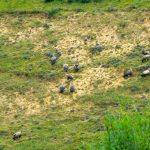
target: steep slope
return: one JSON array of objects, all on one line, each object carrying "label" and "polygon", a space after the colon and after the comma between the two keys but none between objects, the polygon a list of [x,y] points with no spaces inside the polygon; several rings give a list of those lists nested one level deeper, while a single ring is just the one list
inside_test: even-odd
[{"label": "steep slope", "polygon": [[[4,148],[25,149],[35,149],[45,147],[45,150],[52,146],[52,149],[74,149],[79,145],[94,140],[101,140],[101,137],[104,133],[104,128],[103,119],[106,113],[117,112],[123,111],[125,113],[131,112],[135,109],[135,105],[142,111],[147,111],[149,105],[143,105],[143,99],[149,100],[149,76],[145,78],[140,77],[142,70],[148,68],[149,61],[142,63],[141,59],[143,55],[142,51],[150,49],[149,37],[150,27],[150,13],[141,11],[137,12],[116,12],[110,13],[106,12],[92,13],[79,12],[81,13],[72,12],[68,15],[56,17],[50,19],[41,14],[34,15],[30,14],[20,15],[2,15],[0,19],[0,104],[0,116],[2,127],[0,131],[1,137],[0,145]],[[52,66],[49,61],[50,57],[45,56],[46,51],[55,53],[56,48],[62,52],[62,55],[56,64]],[[17,130],[22,130],[24,134],[21,140],[17,142],[11,141],[11,135]],[[131,68],[134,70],[133,76],[126,80],[123,76],[124,70]],[[60,94],[58,88],[61,83],[65,83],[67,89],[64,94]],[[76,92],[72,94],[68,91],[70,83],[75,84]],[[80,71],[76,73],[73,70],[73,66],[77,61],[81,67]],[[74,76],[74,80],[69,83],[66,79],[66,74],[70,73]],[[70,68],[68,73],[63,71],[63,63],[68,63]],[[101,48],[97,50],[97,45]]]}]

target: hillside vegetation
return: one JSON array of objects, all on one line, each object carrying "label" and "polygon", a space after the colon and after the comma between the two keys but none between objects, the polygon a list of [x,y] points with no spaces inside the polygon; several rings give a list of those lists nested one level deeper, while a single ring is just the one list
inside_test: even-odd
[{"label": "hillside vegetation", "polygon": [[[150,108],[150,75],[142,76],[143,71],[147,70],[150,66],[150,58],[142,62],[143,54],[150,51],[150,22],[149,1],[139,0],[128,1],[122,0],[111,1],[107,0],[82,4],[82,1],[69,3],[64,0],[61,4],[59,1],[47,2],[36,0],[24,1],[26,0],[12,0],[8,1],[0,1],[0,8],[1,13],[0,22],[0,128],[0,150],[103,150],[150,150],[150,134],[150,116],[149,112]],[[55,64],[51,66],[50,57],[46,54],[51,53],[56,54],[57,48],[62,54]],[[22,137],[15,141],[11,138],[16,131],[22,131]],[[63,82],[66,86],[66,90],[63,94],[59,93],[59,87]],[[127,78],[124,77],[124,71],[132,69],[133,74]],[[73,67],[74,63],[79,63],[80,68],[79,72],[74,72]],[[75,87],[75,93],[69,93],[69,87],[72,82]],[[67,73],[73,75],[74,79],[68,82],[66,78]],[[63,64],[69,64],[69,72],[64,72],[63,68]]]},{"label": "hillside vegetation", "polygon": [[117,10],[128,10],[137,9],[137,8],[149,10],[150,6],[150,1],[148,0],[60,0],[62,1],[56,0],[18,0],[1,0],[0,3],[0,11],[2,12],[7,11],[11,12],[18,11],[49,11],[52,9],[62,9],[66,11],[72,10],[89,11],[109,10],[108,11],[119,9]]}]

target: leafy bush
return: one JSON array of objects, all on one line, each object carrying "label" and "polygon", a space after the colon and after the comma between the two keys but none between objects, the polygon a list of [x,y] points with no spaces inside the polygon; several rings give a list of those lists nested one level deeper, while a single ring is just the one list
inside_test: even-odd
[{"label": "leafy bush", "polygon": [[148,150],[150,147],[149,135],[150,131],[150,122],[147,116],[142,115],[138,113],[135,113],[131,115],[124,115],[120,117],[111,116],[107,117],[106,122],[107,135],[106,139],[105,148],[107,150]]},{"label": "leafy bush", "polygon": [[59,8],[52,8],[47,14],[48,18],[50,18],[55,16],[63,9]]},{"label": "leafy bush", "polygon": [[55,0],[44,0],[45,4],[46,3],[54,1]]},{"label": "leafy bush", "polygon": [[115,117],[117,116],[111,115],[107,116],[106,121],[106,125],[105,123],[106,129],[106,133],[104,141],[101,141],[101,143],[92,143],[86,144],[83,148],[83,146],[79,148],[79,150],[83,150],[86,148],[85,147],[89,150],[149,150],[150,148],[150,141],[149,137],[150,129],[150,121],[146,115],[142,115],[138,113],[133,113],[135,114],[127,115],[127,114],[120,117]]},{"label": "leafy bush", "polygon": [[82,3],[90,3],[92,1],[90,0],[81,0]]},{"label": "leafy bush", "polygon": [[67,0],[68,3],[72,3],[74,1],[72,0]]}]

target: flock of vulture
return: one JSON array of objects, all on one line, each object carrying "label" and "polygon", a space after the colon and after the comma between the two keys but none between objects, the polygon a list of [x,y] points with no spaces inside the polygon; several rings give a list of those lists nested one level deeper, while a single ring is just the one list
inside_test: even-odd
[{"label": "flock of vulture", "polygon": [[[46,53],[45,55],[51,58],[49,61],[50,61],[51,65],[54,65],[62,54],[59,50],[56,49],[56,54],[52,53]],[[19,131],[13,134],[13,140],[19,140],[17,139],[21,138],[22,134],[21,131]],[[59,91],[60,93],[64,93],[66,88],[64,84],[61,84],[59,87]],[[80,70],[79,65],[78,63],[73,65],[75,66],[73,67],[74,71],[74,72],[78,72]],[[63,64],[63,68],[65,72],[68,72],[69,70],[69,65],[67,64]],[[73,76],[69,74],[68,73],[66,77],[68,81],[69,81],[73,80]],[[75,88],[73,84],[71,84],[70,87],[70,89],[69,89],[71,93],[75,92]]]},{"label": "flock of vulture", "polygon": [[[141,59],[142,63],[143,63],[149,60],[150,60],[150,51],[148,50],[149,51],[145,51],[141,52],[143,53],[142,61]],[[133,75],[133,70],[131,69],[127,70],[125,70],[124,73],[124,78],[126,79]],[[150,66],[145,70],[141,73],[142,78],[143,77],[147,77],[146,76],[150,75]]]},{"label": "flock of vulture", "polygon": [[[50,61],[51,65],[54,65],[61,56],[63,54],[57,49],[55,49],[56,53],[46,53],[45,55],[51,58],[49,61]],[[59,91],[60,93],[64,93],[66,88],[66,87],[63,82],[59,87]],[[79,65],[77,62],[76,65],[75,63],[73,67],[74,71],[74,72],[78,72],[80,68],[79,69]],[[70,71],[69,70],[69,65],[67,64],[63,64],[63,70],[66,72]],[[75,92],[75,86],[72,84],[70,84],[70,86],[69,90],[71,93]],[[68,81],[69,81],[73,80],[73,76],[69,74],[68,73],[66,77]]]},{"label": "flock of vulture", "polygon": [[[50,60],[49,60],[52,66],[53,65],[54,65],[61,56],[63,54],[58,50],[56,48],[56,53],[46,53],[44,54],[50,58]],[[143,56],[141,62],[143,63],[149,60],[150,60],[150,52],[149,50],[147,51],[143,51]],[[132,69],[128,69],[130,70],[125,70],[124,73],[123,77],[126,79],[133,75],[133,73]],[[150,67],[149,67],[141,73],[141,76],[144,77],[150,75]],[[17,140],[17,139],[21,138],[22,134],[20,130],[19,132],[16,132],[13,136],[13,140]],[[60,93],[64,93],[66,88],[64,84],[62,83],[59,87],[59,91]],[[77,63],[75,64],[74,64],[73,68],[74,72],[78,72],[80,69],[79,64]],[[63,70],[66,72],[70,71],[69,70],[69,65],[67,64],[63,64]],[[75,92],[75,88],[73,84],[70,84],[70,86],[69,90],[71,93]],[[73,80],[73,76],[69,74],[67,74],[66,79],[69,81]]]}]

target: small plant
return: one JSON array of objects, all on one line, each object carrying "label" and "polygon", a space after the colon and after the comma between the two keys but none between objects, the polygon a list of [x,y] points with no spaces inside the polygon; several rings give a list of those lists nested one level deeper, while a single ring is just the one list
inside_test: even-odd
[{"label": "small plant", "polygon": [[121,45],[117,44],[115,47],[115,49],[120,49],[121,47]]},{"label": "small plant", "polygon": [[122,61],[118,58],[110,58],[107,63],[109,65],[111,65],[115,67],[119,66]]},{"label": "small plant", "polygon": [[0,36],[0,47],[5,44],[5,43],[7,40],[8,39],[4,36]]},{"label": "small plant", "polygon": [[80,12],[84,12],[85,11],[81,8],[75,8],[74,11],[78,13]]},{"label": "small plant", "polygon": [[41,27],[43,25],[42,22],[38,21],[34,22],[32,24],[33,27]]},{"label": "small plant", "polygon": [[122,32],[121,35],[120,33],[121,38],[125,38],[126,34]]},{"label": "small plant", "polygon": [[98,88],[99,84],[100,84],[104,81],[100,80],[96,80],[94,81],[93,82],[93,86],[96,88]]},{"label": "small plant", "polygon": [[59,8],[52,8],[47,14],[48,18],[50,18],[55,16],[63,9]]},{"label": "small plant", "polygon": [[134,4],[130,4],[132,5],[129,5],[128,9],[131,10],[136,9],[138,7]]},{"label": "small plant", "polygon": [[124,21],[121,21],[119,24],[119,25],[121,28],[125,28],[127,25],[128,24]]},{"label": "small plant", "polygon": [[44,22],[43,27],[47,29],[49,28],[49,25],[46,23],[45,24]]},{"label": "small plant", "polygon": [[112,6],[111,6],[109,7],[108,7],[107,11],[109,12],[116,11],[116,8]]},{"label": "small plant", "polygon": [[32,26],[38,28],[39,27],[43,27],[47,29],[49,28],[49,26],[45,21],[45,23],[38,21],[35,22],[34,23],[33,21]]},{"label": "small plant", "polygon": [[104,50],[104,46],[98,45],[96,46],[91,48],[90,51],[90,52],[94,54],[94,53],[101,52]]}]

